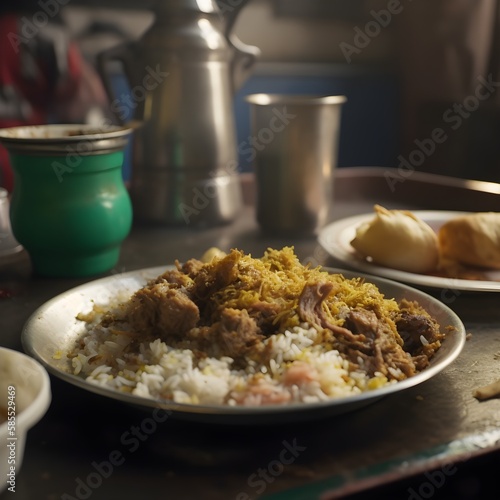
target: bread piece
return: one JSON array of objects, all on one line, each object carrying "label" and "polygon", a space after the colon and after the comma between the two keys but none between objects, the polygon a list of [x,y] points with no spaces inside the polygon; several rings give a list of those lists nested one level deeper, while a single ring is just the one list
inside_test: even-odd
[{"label": "bread piece", "polygon": [[481,212],[457,217],[446,222],[439,230],[438,236],[441,254],[444,260],[451,260],[467,265],[493,269],[500,269],[500,213],[494,212]]},{"label": "bread piece", "polygon": [[414,273],[428,273],[436,270],[439,262],[439,251],[437,235],[430,226],[410,212],[401,210],[388,210],[379,205],[375,205],[375,218],[371,221],[360,226],[356,231],[356,237],[351,241],[351,245],[364,257],[371,258],[373,262],[388,267]]}]

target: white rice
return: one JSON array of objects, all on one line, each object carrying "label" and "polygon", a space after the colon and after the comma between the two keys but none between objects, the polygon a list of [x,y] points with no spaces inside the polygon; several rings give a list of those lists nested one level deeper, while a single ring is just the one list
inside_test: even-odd
[{"label": "white rice", "polygon": [[270,404],[311,403],[358,394],[391,383],[380,372],[371,377],[362,370],[350,370],[348,361],[342,358],[339,352],[321,344],[317,330],[305,324],[272,336],[264,341],[270,345],[270,359],[264,366],[247,358],[244,369],[233,368],[234,360],[226,356],[219,359],[209,357],[198,359],[192,350],[171,347],[159,339],[141,343],[133,351],[126,348],[134,338],[126,332],[117,332],[112,329],[88,323],[86,333],[77,349],[71,353],[73,373],[86,378],[89,382],[142,397],[187,404],[245,406],[256,406]]}]

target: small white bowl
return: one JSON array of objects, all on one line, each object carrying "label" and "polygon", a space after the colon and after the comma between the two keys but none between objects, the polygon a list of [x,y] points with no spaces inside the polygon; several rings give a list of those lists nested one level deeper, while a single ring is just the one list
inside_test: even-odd
[{"label": "small white bowl", "polygon": [[23,458],[27,431],[41,419],[49,407],[51,400],[50,380],[47,371],[36,361],[23,353],[0,346],[0,408],[1,412],[0,437],[0,494],[6,489],[16,492],[18,476]]}]

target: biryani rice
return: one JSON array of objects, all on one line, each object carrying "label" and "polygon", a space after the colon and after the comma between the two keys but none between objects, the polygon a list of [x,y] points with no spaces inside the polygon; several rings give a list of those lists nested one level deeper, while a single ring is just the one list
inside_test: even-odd
[{"label": "biryani rice", "polygon": [[[208,357],[197,361],[193,351],[188,349],[176,349],[159,340],[139,344],[138,352],[128,353],[124,351],[133,337],[91,323],[86,326],[89,334],[82,339],[83,344],[72,359],[73,374],[85,377],[88,382],[135,395],[159,400],[166,399],[179,403],[204,405],[259,406],[265,404],[296,403],[312,403],[352,395],[383,386],[390,382],[381,374],[371,378],[363,371],[350,371],[348,361],[342,358],[337,350],[328,350],[318,342],[319,332],[305,324],[289,329],[266,340],[271,346],[271,357],[268,368],[250,360],[246,369],[232,369],[233,359],[226,356],[219,359]],[[287,371],[294,362],[307,363],[315,377],[305,383],[288,385],[284,381]]]},{"label": "biryani rice", "polygon": [[256,406],[271,404],[314,403],[349,396],[376,389],[407,377],[397,368],[388,365],[386,375],[378,371],[369,374],[364,368],[365,360],[359,355],[356,363],[352,363],[328,342],[324,330],[306,322],[300,322],[297,313],[298,298],[305,283],[318,279],[335,283],[335,297],[321,304],[334,325],[344,325],[347,311],[357,308],[365,308],[378,313],[391,333],[400,340],[393,318],[399,307],[395,300],[385,298],[374,284],[358,279],[346,279],[341,275],[301,266],[291,249],[279,251],[269,250],[261,260],[243,256],[239,263],[241,269],[252,269],[240,278],[249,282],[259,276],[263,280],[256,297],[255,291],[246,293],[245,286],[236,287],[232,284],[215,293],[216,302],[242,309],[249,306],[256,300],[273,300],[288,301],[287,312],[274,319],[280,330],[268,336],[263,341],[269,359],[263,363],[248,355],[243,364],[228,356],[201,355],[194,349],[170,345],[160,339],[140,339],[126,322],[115,325],[100,321],[107,314],[120,316],[123,312],[124,296],[112,304],[95,304],[93,311],[78,316],[84,322],[86,331],[73,351],[69,353],[72,372],[94,384],[142,397],[185,404],[206,405]]}]

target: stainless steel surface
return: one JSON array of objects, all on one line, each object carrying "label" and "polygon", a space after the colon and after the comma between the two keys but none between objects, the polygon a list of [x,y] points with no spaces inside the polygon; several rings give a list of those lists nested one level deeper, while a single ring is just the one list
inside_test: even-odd
[{"label": "stainless steel surface", "polygon": [[96,154],[96,155],[123,150],[129,140],[132,128],[112,125],[99,127],[85,124],[54,124],[56,125],[24,126],[0,129],[0,142],[12,153],[59,156],[66,156],[70,154],[83,156]]},{"label": "stainless steel surface", "polygon": [[[50,500],[67,495],[76,498],[87,495],[93,500],[135,499],[164,500],[167,491],[169,498],[214,500],[262,496],[274,500],[307,500],[340,497],[357,491],[362,499],[385,498],[406,498],[429,495],[431,486],[433,500],[487,498],[486,485],[498,497],[497,469],[500,456],[500,398],[479,403],[472,395],[473,390],[500,377],[500,311],[497,293],[472,293],[457,291],[443,295],[439,289],[429,293],[450,307],[462,320],[469,336],[460,355],[450,366],[426,382],[377,401],[361,410],[300,424],[281,422],[275,425],[236,427],[187,422],[168,418],[154,426],[151,415],[79,388],[52,376],[53,402],[47,414],[30,432],[23,467],[17,478],[15,500]],[[500,184],[471,182],[416,172],[405,178],[395,169],[368,167],[338,169],[335,173],[333,220],[370,212],[375,202],[393,208],[436,210],[499,210]],[[248,205],[233,224],[201,231],[160,227],[136,227],[124,244],[120,262],[109,275],[165,264],[177,258],[200,257],[205,249],[215,245],[226,250],[235,247],[258,256],[269,246],[293,245],[302,262],[314,259],[317,264],[341,267],[313,238],[263,236],[254,219],[254,205]],[[21,329],[33,312],[54,296],[87,282],[83,279],[42,279],[32,276],[29,261],[22,253],[15,263],[0,267],[0,344],[21,351]],[[280,475],[267,475],[269,482],[258,476],[260,470],[267,474],[269,465],[277,465],[285,443],[301,447],[293,462],[284,464]],[[96,477],[94,465],[109,461],[110,456],[121,459],[110,475]],[[254,187],[249,176],[243,176],[245,198],[250,201]],[[443,478],[441,487],[435,487],[429,478]],[[84,489],[88,477],[95,487]]]},{"label": "stainless steel surface", "polygon": [[[321,230],[318,240],[325,250],[334,258],[348,268],[402,282],[415,286],[440,290],[455,290],[471,292],[500,292],[500,270],[482,270],[481,274],[485,276],[485,280],[475,279],[463,279],[441,276],[411,273],[377,265],[360,257],[350,244],[355,235],[357,228],[362,224],[367,223],[374,218],[374,212],[341,219],[330,224]],[[470,212],[448,211],[425,211],[413,210],[414,214],[437,231],[442,224],[451,219]]]},{"label": "stainless steel surface", "polygon": [[274,233],[301,236],[315,234],[329,219],[334,202],[333,195],[333,174],[337,164],[338,139],[341,125],[341,107],[346,100],[345,96],[306,96],[255,94],[246,97],[251,106],[253,151],[256,176],[257,197],[256,201],[257,219],[263,231],[270,234]]},{"label": "stainless steel surface", "polygon": [[181,226],[211,226],[231,222],[241,210],[241,189],[237,173],[237,149],[233,105],[233,92],[247,77],[259,52],[257,48],[244,45],[231,32],[236,16],[247,0],[241,1],[222,12],[215,1],[172,1],[158,3],[155,8],[155,21],[140,40],[105,51],[99,56],[99,66],[112,100],[111,108],[123,119],[123,96],[115,96],[109,70],[114,61],[121,61],[131,89],[130,103],[134,111],[134,121],[142,123],[134,137],[131,194],[136,221]]},{"label": "stainless steel surface", "polygon": [[[38,360],[53,374],[67,382],[103,396],[148,409],[158,407],[172,412],[175,417],[193,421],[222,423],[233,425],[307,421],[313,418],[336,415],[355,410],[386,396],[399,392],[424,382],[435,376],[454,361],[464,346],[466,333],[463,324],[456,314],[439,301],[424,293],[401,284],[366,275],[367,280],[376,284],[387,298],[416,300],[434,316],[444,332],[448,326],[455,328],[449,334],[426,370],[406,380],[374,390],[355,395],[312,404],[269,405],[261,407],[234,407],[227,405],[214,405],[208,406],[180,404],[172,402],[160,402],[116,391],[88,382],[84,378],[73,375],[66,353],[72,350],[76,342],[85,332],[85,323],[76,319],[77,314],[90,312],[94,304],[105,306],[123,294],[133,292],[165,271],[166,265],[122,274],[90,282],[62,294],[43,305],[34,312],[23,329],[22,338],[24,350]],[[342,271],[347,278],[361,275]]]}]

